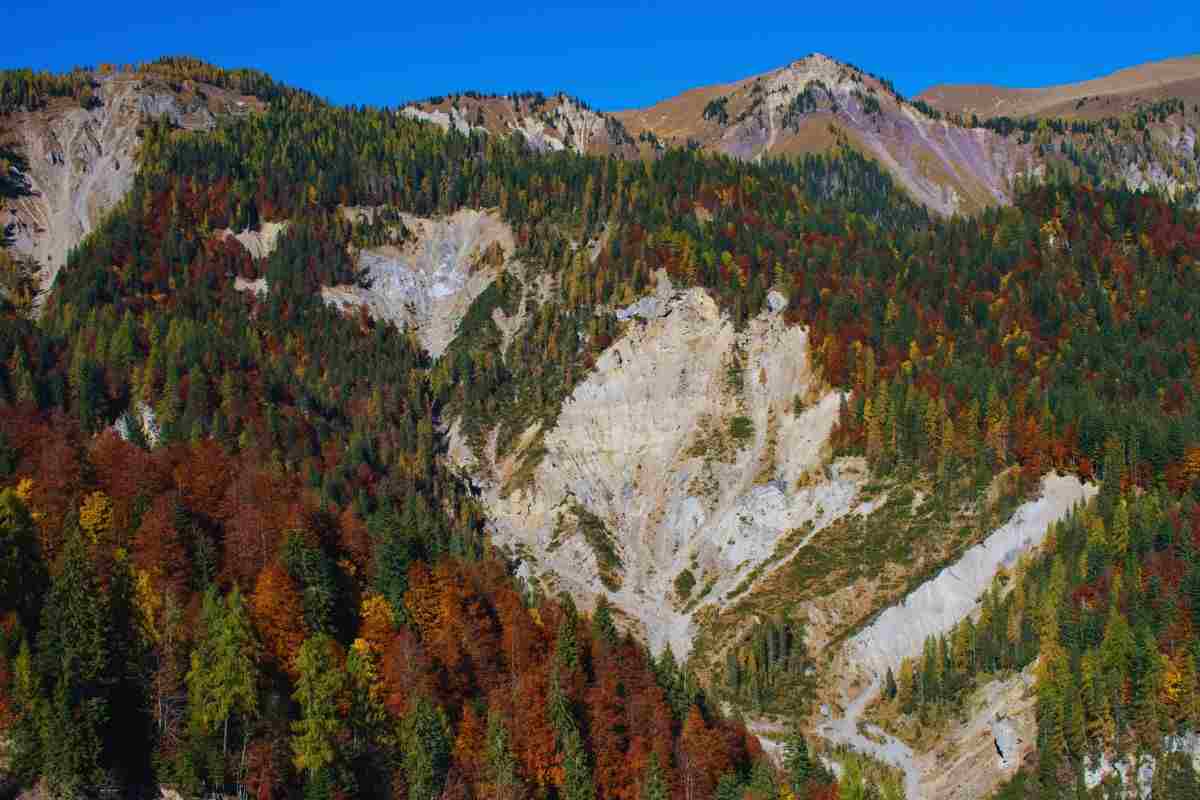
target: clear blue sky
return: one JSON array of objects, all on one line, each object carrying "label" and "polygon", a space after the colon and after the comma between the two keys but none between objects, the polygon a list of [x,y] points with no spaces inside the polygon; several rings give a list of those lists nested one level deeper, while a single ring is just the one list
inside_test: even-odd
[{"label": "clear blue sky", "polygon": [[566,90],[605,110],[646,105],[691,87],[736,79],[770,69],[817,50],[890,79],[909,96],[936,82],[990,82],[1011,86],[1033,86],[1081,80],[1145,61],[1200,52],[1196,2],[975,2],[783,2],[611,2],[592,5],[555,0],[529,7],[513,0],[418,2],[261,2],[234,8],[227,3],[131,0],[117,3],[4,0],[0,9],[0,66],[63,70],[75,64],[148,60],[163,54],[192,54],[226,67],[252,66],[339,103],[387,104],[464,89],[501,92],[517,89]]}]

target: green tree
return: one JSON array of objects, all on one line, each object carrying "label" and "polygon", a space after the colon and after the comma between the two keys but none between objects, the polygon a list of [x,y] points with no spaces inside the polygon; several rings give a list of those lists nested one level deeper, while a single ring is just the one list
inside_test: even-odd
[{"label": "green tree", "polygon": [[783,766],[788,780],[794,792],[799,792],[801,786],[816,774],[817,766],[811,757],[807,743],[797,723],[785,741],[784,748]]},{"label": "green tree", "polygon": [[324,768],[332,765],[336,757],[338,742],[345,729],[345,723],[339,713],[338,706],[348,688],[348,677],[339,657],[337,643],[326,634],[316,634],[304,642],[295,658],[297,684],[293,697],[300,706],[302,718],[293,724],[292,748],[297,769],[306,771],[311,778]]},{"label": "green tree", "polygon": [[562,790],[562,800],[595,800],[595,788],[589,759],[581,736],[577,728],[571,726],[562,736],[560,747],[563,757],[564,776]]},{"label": "green tree", "polygon": [[108,594],[103,591],[83,534],[77,527],[70,532],[42,613],[41,632],[37,640],[39,681],[51,694],[41,729],[44,774],[56,789],[68,794],[83,785],[101,780],[104,735],[111,713],[109,694],[113,685],[111,641],[113,637],[109,612]]},{"label": "green tree", "polygon": [[664,778],[662,767],[658,755],[654,754],[646,768],[641,787],[640,800],[669,800],[669,789]]},{"label": "green tree", "polygon": [[426,696],[420,696],[401,721],[399,738],[403,766],[408,786],[408,797],[412,800],[435,800],[441,793],[450,764],[452,745],[449,726],[442,710]]},{"label": "green tree", "polygon": [[1124,560],[1130,544],[1130,515],[1126,499],[1122,496],[1116,502],[1112,517],[1112,521],[1109,533],[1108,540],[1115,558],[1118,563]]},{"label": "green tree", "polygon": [[200,629],[187,677],[190,710],[194,724],[205,734],[211,734],[220,729],[222,733],[222,754],[228,756],[230,722],[236,714],[244,723],[258,716],[258,645],[239,589],[235,588],[222,600],[215,587],[210,586],[205,595],[201,612]]},{"label": "green tree", "polygon": [[487,781],[491,788],[492,795],[498,800],[511,800],[516,794],[519,785],[518,766],[510,746],[508,730],[500,715],[494,712],[489,717],[486,738]]},{"label": "green tree", "polygon": [[602,595],[598,600],[592,621],[593,627],[596,637],[611,647],[616,645],[619,638],[617,630],[613,621],[611,607],[606,596]]},{"label": "green tree", "polygon": [[720,776],[714,794],[714,800],[742,800],[743,789],[736,773],[728,772]]},{"label": "green tree", "polygon": [[22,784],[30,785],[40,775],[44,762],[42,752],[41,725],[47,711],[38,676],[27,640],[22,639],[12,670],[12,721],[7,732],[10,742],[8,752],[9,770]]},{"label": "green tree", "polygon": [[13,489],[4,489],[0,494],[0,613],[14,610],[26,631],[35,631],[48,578],[40,555],[36,528],[27,508]]}]

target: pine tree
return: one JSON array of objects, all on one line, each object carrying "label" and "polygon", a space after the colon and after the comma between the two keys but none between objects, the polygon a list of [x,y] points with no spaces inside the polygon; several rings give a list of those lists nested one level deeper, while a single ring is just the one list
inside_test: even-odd
[{"label": "pine tree", "polygon": [[562,791],[562,800],[594,800],[596,795],[590,762],[578,729],[572,726],[562,735],[561,750],[563,757],[563,767],[564,773]]},{"label": "pine tree", "polygon": [[716,790],[713,796],[714,800],[742,800],[743,790],[737,775],[731,772],[727,772],[720,777],[717,784]]},{"label": "pine tree", "polygon": [[39,552],[38,535],[34,522],[26,505],[13,489],[4,489],[0,494],[0,610],[15,611],[25,631],[35,631],[48,579],[44,563]]},{"label": "pine tree", "polygon": [[1133,633],[1125,617],[1120,612],[1115,601],[1111,604],[1100,649],[1101,662],[1108,684],[1111,686],[1129,674],[1136,645]]},{"label": "pine tree", "polygon": [[31,784],[40,775],[45,762],[41,732],[47,709],[40,682],[27,640],[22,638],[17,656],[13,663],[11,694],[12,700],[11,721],[6,732],[9,740],[8,757],[8,770],[24,784]]},{"label": "pine tree", "polygon": [[1118,497],[1121,495],[1125,472],[1125,456],[1123,444],[1120,439],[1115,436],[1110,436],[1105,440],[1103,454],[1103,471],[1101,488],[1097,500],[1097,509],[1104,518],[1110,518]]},{"label": "pine tree", "polygon": [[1124,560],[1129,548],[1130,540],[1130,518],[1128,506],[1123,495],[1116,502],[1113,512],[1109,541],[1114,557],[1118,563]]},{"label": "pine tree", "polygon": [[13,359],[12,374],[13,399],[17,405],[35,407],[39,405],[39,399],[38,385],[34,378],[27,356],[23,347],[16,347]]},{"label": "pine tree", "polygon": [[1009,411],[1007,402],[1000,396],[994,383],[990,388],[987,399],[985,416],[986,434],[986,442],[995,455],[998,464],[1002,465],[1007,462],[1008,454]]},{"label": "pine tree", "polygon": [[610,647],[616,646],[619,638],[612,616],[611,607],[606,596],[602,595],[597,602],[592,621],[595,636]]},{"label": "pine tree", "polygon": [[44,607],[38,645],[38,678],[50,692],[46,715],[43,719],[41,749],[45,761],[42,772],[54,787],[64,793],[72,793],[84,785],[101,780],[103,748],[107,724],[111,716],[110,692],[114,683],[112,642],[113,634],[107,593],[103,592],[82,532],[76,528],[70,533]]}]

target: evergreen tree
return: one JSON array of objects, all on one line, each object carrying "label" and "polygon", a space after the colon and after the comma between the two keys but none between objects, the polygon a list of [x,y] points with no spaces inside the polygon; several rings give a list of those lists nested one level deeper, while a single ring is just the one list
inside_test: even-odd
[{"label": "evergreen tree", "polygon": [[817,773],[817,767],[810,754],[807,742],[797,724],[790,733],[784,744],[783,767],[793,791],[798,793],[803,785]]},{"label": "evergreen tree", "polygon": [[22,639],[17,656],[13,663],[11,692],[12,702],[12,717],[7,732],[10,741],[8,752],[9,770],[23,785],[30,785],[39,776],[44,765],[42,734],[45,716],[48,711],[39,679],[27,640]]},{"label": "evergreen tree", "polygon": [[650,762],[644,772],[639,800],[668,800],[670,794],[664,778],[661,763],[656,753],[651,757]]},{"label": "evergreen tree", "polygon": [[35,632],[48,579],[41,555],[34,523],[26,506],[12,489],[4,489],[0,494],[0,611],[14,611],[26,631]]},{"label": "evergreen tree", "polygon": [[448,723],[442,710],[426,696],[419,696],[401,722],[399,736],[401,755],[410,800],[435,800],[441,793],[450,764],[452,742]]},{"label": "evergreen tree", "polygon": [[493,796],[499,800],[510,800],[516,796],[519,786],[518,765],[510,747],[508,730],[501,716],[493,712],[489,716],[486,741],[487,779]]},{"label": "evergreen tree", "polygon": [[298,676],[294,698],[300,706],[302,718],[292,725],[294,733],[292,744],[296,768],[307,771],[310,778],[334,763],[337,753],[337,745],[345,726],[338,707],[348,689],[348,677],[338,657],[336,642],[326,634],[319,633],[305,640],[295,658],[295,669]]},{"label": "evergreen tree", "polygon": [[207,735],[221,730],[222,756],[228,756],[230,724],[236,715],[243,723],[255,718],[259,712],[257,687],[259,679],[257,660],[258,646],[239,589],[235,587],[223,600],[215,586],[210,586],[204,596],[198,640],[192,654],[187,680],[190,713],[196,728]]},{"label": "evergreen tree", "polygon": [[742,800],[743,789],[735,773],[724,773],[718,781],[714,795],[714,800]]},{"label": "evergreen tree", "polygon": [[611,607],[605,595],[601,595],[597,602],[592,622],[596,638],[604,642],[610,647],[615,646],[619,639],[618,633],[612,618]]}]

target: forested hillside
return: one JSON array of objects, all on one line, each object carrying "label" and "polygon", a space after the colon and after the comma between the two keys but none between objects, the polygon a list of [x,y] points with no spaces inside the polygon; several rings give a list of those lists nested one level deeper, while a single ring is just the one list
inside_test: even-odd
[{"label": "forested hillside", "polygon": [[[1011,793],[1072,796],[1085,755],[1163,749],[1163,737],[1196,730],[1200,593],[1195,503],[1200,483],[1200,213],[1180,200],[1062,180],[1022,186],[1014,206],[941,220],[907,198],[880,166],[849,149],[755,164],[678,148],[650,160],[531,150],[523,138],[442,129],[392,109],[337,107],[260,75],[174,58],[141,68],[170,81],[201,81],[258,97],[262,111],[223,119],[213,132],[174,129],[164,117],[144,121],[133,189],[73,253],[34,319],[29,265],[7,250],[0,344],[0,737],[0,771],[21,788],[41,784],[54,796],[153,794],[162,785],[192,797],[246,790],[256,797],[561,798],[830,798],[865,790],[862,771],[836,779],[793,733],[780,766],[769,763],[756,737],[667,650],[657,655],[623,632],[603,601],[588,615],[569,598],[535,592],[491,541],[475,486],[442,458],[454,420],[479,449],[494,429],[502,452],[534,422],[548,423],[626,324],[615,311],[649,292],[660,269],[679,287],[703,286],[737,327],[745,326],[779,291],[788,324],[803,325],[823,381],[845,392],[834,440],[839,453],[865,456],[874,475],[914,469],[939,483],[968,468],[1017,472],[1026,491],[1052,468],[1104,482],[1099,502],[1056,531],[1046,556],[964,633],[970,649],[930,642],[928,659],[899,677],[895,700],[908,711],[951,702],[976,672],[1024,666],[1040,654],[1038,763]],[[502,359],[495,310],[517,311],[512,285],[497,280],[473,302],[447,352],[434,361],[409,330],[325,304],[322,287],[369,284],[354,256],[395,232],[341,212],[353,206],[432,217],[467,208],[494,208],[511,227],[528,280],[545,275],[550,288]],[[7,74],[0,83],[5,111],[80,92],[78,79]],[[287,220],[274,250],[260,259],[221,229],[252,229]],[[808,655],[789,646],[760,668],[803,671]],[[3,193],[20,195],[20,153],[4,153]],[[269,290],[246,293],[238,284],[262,279]],[[582,242],[599,242],[594,260],[580,257]]]}]

